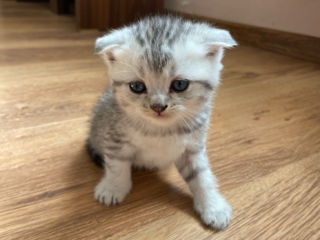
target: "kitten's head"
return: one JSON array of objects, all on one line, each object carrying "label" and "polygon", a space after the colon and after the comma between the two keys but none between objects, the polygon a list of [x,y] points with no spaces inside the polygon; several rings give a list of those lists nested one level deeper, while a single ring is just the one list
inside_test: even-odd
[{"label": "kitten's head", "polygon": [[223,48],[229,48],[237,44],[228,31],[215,28],[205,23],[196,23],[176,17],[157,17],[147,18],[134,24],[114,31],[96,40],[96,52],[102,56],[107,66],[109,80],[114,94],[120,107],[133,117],[151,122],[157,125],[164,126],[183,121],[187,124],[202,112],[204,108],[210,106],[211,97],[219,84],[220,72],[223,67],[221,61],[223,54]]}]

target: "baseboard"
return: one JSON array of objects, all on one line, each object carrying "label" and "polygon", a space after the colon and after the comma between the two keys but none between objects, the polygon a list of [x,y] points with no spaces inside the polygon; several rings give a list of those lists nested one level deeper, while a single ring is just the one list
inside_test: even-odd
[{"label": "baseboard", "polygon": [[286,32],[270,29],[248,25],[229,22],[190,14],[174,12],[169,12],[176,15],[180,15],[192,19],[206,21],[213,24],[218,27],[224,28],[229,30],[234,38],[240,43],[248,44],[253,46],[268,50],[293,57],[315,62],[320,64],[320,38],[309,36]]}]

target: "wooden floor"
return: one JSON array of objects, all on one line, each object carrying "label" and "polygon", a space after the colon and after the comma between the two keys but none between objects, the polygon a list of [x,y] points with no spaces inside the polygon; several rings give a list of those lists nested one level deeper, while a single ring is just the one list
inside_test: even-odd
[{"label": "wooden floor", "polygon": [[93,54],[93,41],[100,33],[93,31],[77,33],[73,17],[53,15],[44,4],[8,1],[1,0],[0,5],[0,226],[0,239],[141,239],[280,239],[301,240],[320,239],[320,66],[306,62],[249,47],[241,46],[227,53],[224,62],[223,83],[218,94],[208,141],[208,151],[213,169],[220,181],[221,190],[233,207],[234,215],[230,226],[225,231],[215,232],[201,224],[198,217],[192,210],[192,199],[187,186],[174,168],[159,172],[135,171],[133,175],[134,186],[131,193],[122,205],[106,208],[93,200],[93,190],[103,172],[91,162],[84,147],[91,110],[97,98],[102,92],[106,83],[105,70],[101,60]]}]

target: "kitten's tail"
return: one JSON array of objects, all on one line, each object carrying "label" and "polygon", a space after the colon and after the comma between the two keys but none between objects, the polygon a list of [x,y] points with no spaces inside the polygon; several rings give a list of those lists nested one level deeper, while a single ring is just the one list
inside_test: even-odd
[{"label": "kitten's tail", "polygon": [[89,142],[89,140],[87,140],[86,143],[86,147],[89,154],[92,159],[96,165],[103,168],[104,166],[104,162],[103,158],[92,146]]}]

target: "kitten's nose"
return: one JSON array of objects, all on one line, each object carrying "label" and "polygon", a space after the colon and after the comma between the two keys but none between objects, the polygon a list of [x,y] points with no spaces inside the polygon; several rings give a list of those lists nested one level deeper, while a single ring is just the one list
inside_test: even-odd
[{"label": "kitten's nose", "polygon": [[153,110],[159,114],[165,110],[168,106],[169,105],[156,104],[154,104],[150,106],[152,110]]}]

